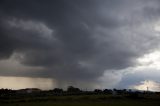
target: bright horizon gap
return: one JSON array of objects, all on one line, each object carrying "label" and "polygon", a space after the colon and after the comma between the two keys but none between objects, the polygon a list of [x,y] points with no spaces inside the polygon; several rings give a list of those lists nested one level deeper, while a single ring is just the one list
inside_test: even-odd
[{"label": "bright horizon gap", "polygon": [[29,88],[38,88],[44,90],[53,89],[56,85],[56,81],[50,78],[37,78],[25,77],[21,77],[5,76],[0,76],[0,88],[2,88],[6,89],[4,88],[16,90],[20,89]]}]

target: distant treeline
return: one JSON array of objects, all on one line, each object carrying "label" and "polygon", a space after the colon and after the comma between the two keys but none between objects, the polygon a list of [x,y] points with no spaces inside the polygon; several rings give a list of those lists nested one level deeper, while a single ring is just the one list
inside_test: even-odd
[{"label": "distant treeline", "polygon": [[0,89],[0,100],[1,98],[12,97],[16,97],[33,96],[58,96],[75,95],[107,95],[118,96],[116,95],[136,98],[140,97],[143,97],[147,95],[147,96],[152,95],[156,96],[160,96],[160,92],[141,91],[128,89],[106,89],[100,90],[102,89],[96,89],[92,91],[82,90],[78,88],[71,86],[70,86],[66,89],[68,90],[64,90],[60,88],[55,88],[52,90],[41,90],[37,88],[29,88],[17,90],[5,89]]}]

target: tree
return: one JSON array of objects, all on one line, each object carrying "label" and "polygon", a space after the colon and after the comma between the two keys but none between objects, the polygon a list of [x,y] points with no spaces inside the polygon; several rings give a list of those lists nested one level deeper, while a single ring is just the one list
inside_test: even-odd
[{"label": "tree", "polygon": [[74,86],[69,86],[67,90],[67,92],[80,92],[80,89],[78,88],[72,87]]},{"label": "tree", "polygon": [[97,93],[102,93],[102,90],[100,89],[95,89],[94,92]]},{"label": "tree", "polygon": [[104,89],[103,92],[107,94],[112,94],[112,90],[108,89]]},{"label": "tree", "polygon": [[54,87],[53,92],[58,93],[62,93],[63,91],[64,90],[59,88],[55,88]]}]

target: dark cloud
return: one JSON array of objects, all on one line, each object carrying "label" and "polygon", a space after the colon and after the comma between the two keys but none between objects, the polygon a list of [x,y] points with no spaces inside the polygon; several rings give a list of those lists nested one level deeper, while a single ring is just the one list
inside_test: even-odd
[{"label": "dark cloud", "polygon": [[[131,14],[135,12],[134,17],[138,17],[142,20],[143,16],[145,13],[143,7],[140,12],[136,12],[140,10],[134,10],[136,7],[136,2],[129,2],[126,0],[117,1],[115,0],[84,0],[86,1],[78,0],[49,0],[45,1],[41,0],[30,0],[26,1],[18,0],[0,0],[0,59],[7,59],[15,53],[18,54],[16,58],[20,63],[27,66],[38,67],[43,67],[44,70],[34,72],[33,70],[28,70],[28,73],[13,73],[13,75],[21,76],[40,77],[53,77],[59,80],[85,81],[90,80],[94,80],[98,78],[103,75],[104,71],[108,70],[113,69],[117,70],[129,67],[135,65],[135,59],[147,51],[150,50],[150,46],[153,47],[153,44],[147,45],[148,49],[144,48],[150,39],[150,37],[143,36],[147,33],[142,33],[142,36],[133,38],[132,36],[132,32],[137,34],[140,32],[134,32],[135,24],[141,25],[137,19],[132,19]],[[139,45],[143,42],[145,45]],[[143,41],[144,37],[147,40]],[[142,0],[140,3],[144,2]],[[144,14],[140,14],[143,12]]]}]

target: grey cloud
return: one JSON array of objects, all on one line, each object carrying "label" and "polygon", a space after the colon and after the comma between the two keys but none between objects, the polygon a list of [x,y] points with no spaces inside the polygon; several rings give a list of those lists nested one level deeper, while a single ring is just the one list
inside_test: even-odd
[{"label": "grey cloud", "polygon": [[[133,10],[136,8],[137,2],[130,2],[126,0],[117,1],[115,0],[87,0],[83,1],[79,0],[50,0],[46,1],[38,0],[28,0],[30,1],[15,0],[11,1],[7,0],[2,0],[0,4],[0,22],[4,24],[0,25],[1,40],[0,38],[0,58],[5,59],[9,58],[13,53],[16,53],[22,55],[17,57],[17,61],[24,65],[28,66],[37,67],[39,66],[44,68],[44,70],[41,70],[37,73],[32,70],[28,70],[28,73],[24,74],[25,73],[14,73],[13,75],[21,76],[42,77],[53,77],[59,80],[63,80],[82,81],[94,81],[101,76],[102,76],[105,70],[110,70],[114,69],[117,70],[129,67],[135,65],[135,59],[151,49],[151,47],[155,48],[155,44],[151,44],[145,49],[140,49],[145,47],[141,43],[147,44],[145,43],[151,40],[150,38],[145,36],[132,38],[132,33],[140,34],[138,32],[134,32],[134,28],[144,22],[139,23],[138,19],[134,19],[129,15],[135,13],[135,17],[141,18],[141,21],[143,21],[143,15],[144,9],[137,10],[141,13],[137,13]],[[55,39],[47,39],[45,38],[51,30],[54,32],[49,34]],[[146,41],[140,40],[146,37]],[[144,36],[146,33],[142,31]],[[8,22],[12,22],[9,25]],[[157,38],[153,38],[154,41]]]}]

